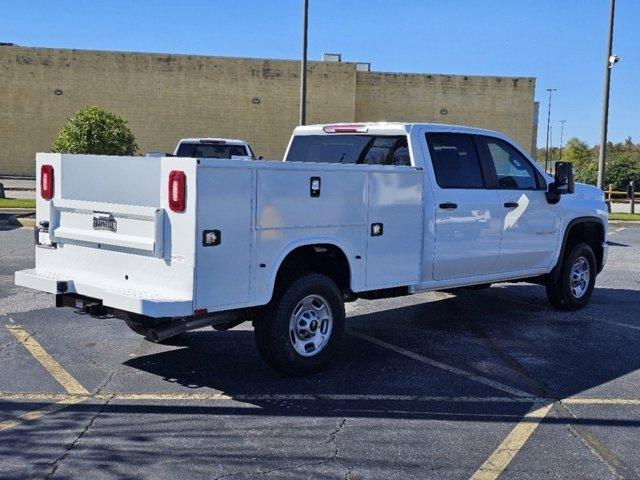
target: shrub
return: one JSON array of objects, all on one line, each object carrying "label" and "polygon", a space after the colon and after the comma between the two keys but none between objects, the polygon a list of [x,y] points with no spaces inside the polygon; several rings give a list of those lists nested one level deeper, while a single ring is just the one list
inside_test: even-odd
[{"label": "shrub", "polygon": [[137,146],[134,135],[128,127],[126,120],[98,106],[89,106],[79,110],[67,121],[66,125],[62,128],[54,142],[52,148],[52,152],[83,154],[114,155],[134,155],[137,150]]}]

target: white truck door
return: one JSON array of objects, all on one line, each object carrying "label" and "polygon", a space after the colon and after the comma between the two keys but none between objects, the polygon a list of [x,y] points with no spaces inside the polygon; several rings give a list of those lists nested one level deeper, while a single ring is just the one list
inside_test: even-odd
[{"label": "white truck door", "polygon": [[437,280],[443,280],[484,275],[494,273],[499,254],[500,247],[502,211],[497,192],[485,188],[485,168],[482,164],[471,135],[459,133],[426,133],[425,137],[429,161],[425,162],[425,168],[431,169],[431,176],[436,182],[432,185],[435,204],[435,234],[433,266],[433,277]]},{"label": "white truck door", "polygon": [[477,136],[476,141],[492,168],[493,182],[502,207],[502,236],[500,253],[496,268],[496,272],[513,272],[550,267],[555,256],[560,229],[560,216],[558,207],[547,202],[545,194],[546,184],[541,175],[537,174],[534,167],[525,156],[509,143],[501,139],[487,136]]},{"label": "white truck door", "polygon": [[384,288],[396,286],[413,285],[419,283],[422,236],[422,188],[423,172],[410,167],[396,167],[392,170],[383,172],[371,172],[369,178],[368,222],[367,227],[366,285],[370,289]]}]

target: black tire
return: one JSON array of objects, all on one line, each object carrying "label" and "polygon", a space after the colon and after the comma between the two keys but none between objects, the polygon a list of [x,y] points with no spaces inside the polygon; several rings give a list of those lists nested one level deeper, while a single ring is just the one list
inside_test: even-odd
[{"label": "black tire", "polygon": [[[569,311],[573,311],[581,309],[588,303],[592,295],[595,284],[596,276],[596,260],[592,249],[587,243],[577,243],[571,247],[563,259],[558,276],[555,282],[546,285],[546,289],[547,297],[551,305],[558,309]],[[586,288],[582,294],[577,297],[572,288],[572,270],[578,261],[582,263],[581,259],[585,261],[589,270],[585,275]]]},{"label": "black tire", "polygon": [[126,319],[125,322],[126,324],[130,329],[136,333],[145,337],[148,337],[149,331],[149,330],[143,323],[134,321],[132,320]]},{"label": "black tire", "polygon": [[[327,365],[334,357],[344,335],[345,323],[344,305],[341,293],[334,281],[324,275],[312,273],[293,280],[285,286],[277,289],[272,300],[255,323],[255,338],[257,347],[264,361],[274,369],[286,375],[297,376],[305,375],[318,371]],[[318,349],[317,353],[309,352],[310,356],[304,356],[294,348],[295,333],[290,331],[290,322],[295,309],[305,299],[311,295],[318,296],[325,300],[332,318],[332,326],[322,347]],[[316,324],[315,328],[309,327],[314,336],[321,328]]]}]

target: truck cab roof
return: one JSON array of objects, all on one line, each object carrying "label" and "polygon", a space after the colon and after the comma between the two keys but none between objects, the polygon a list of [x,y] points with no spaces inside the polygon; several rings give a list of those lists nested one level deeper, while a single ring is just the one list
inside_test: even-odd
[{"label": "truck cab roof", "polygon": [[298,135],[348,134],[395,135],[408,135],[414,127],[423,127],[428,130],[488,135],[503,138],[506,136],[499,132],[475,127],[447,124],[416,122],[361,122],[357,123],[343,123],[321,124],[309,125],[296,127],[293,134]]}]

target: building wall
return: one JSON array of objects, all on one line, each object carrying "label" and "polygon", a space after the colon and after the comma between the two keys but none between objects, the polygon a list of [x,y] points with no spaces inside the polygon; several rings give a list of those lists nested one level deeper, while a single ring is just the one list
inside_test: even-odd
[{"label": "building wall", "polygon": [[427,122],[467,125],[501,131],[511,136],[526,149],[530,151],[532,144],[532,127],[534,116],[534,102],[535,78],[523,78],[437,75],[366,72],[358,72],[356,84],[356,121],[404,121]]},{"label": "building wall", "polygon": [[[180,137],[215,136],[248,139],[257,154],[270,158],[281,158],[292,130],[299,122],[299,62],[294,61],[34,48],[0,46],[0,163],[0,174],[33,175],[35,152],[49,150],[54,138],[69,116],[85,105],[100,105],[126,118],[142,153],[149,151],[171,152]],[[309,62],[307,123],[349,122],[373,120],[426,121],[467,124],[501,130],[511,135],[526,148],[532,146],[534,78],[477,77],[357,72],[353,63]],[[442,108],[449,110],[446,115],[439,114]],[[61,96],[53,94],[56,89],[62,90]]]}]

